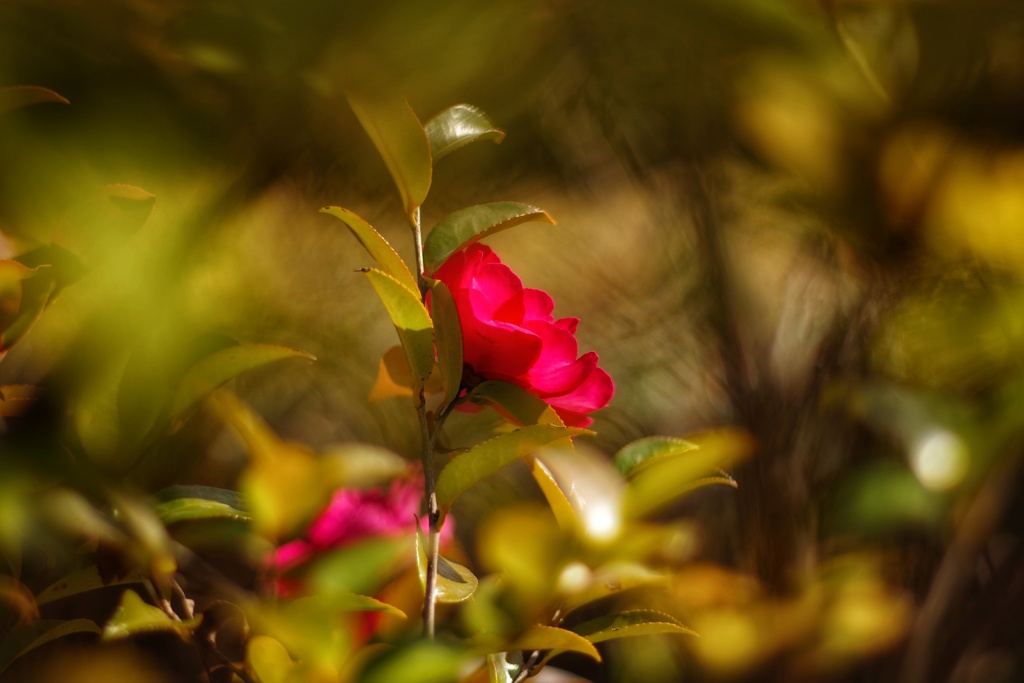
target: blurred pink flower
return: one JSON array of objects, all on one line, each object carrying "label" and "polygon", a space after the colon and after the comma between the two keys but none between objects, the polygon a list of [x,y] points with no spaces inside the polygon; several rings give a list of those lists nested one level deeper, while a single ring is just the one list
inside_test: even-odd
[{"label": "blurred pink flower", "polygon": [[498,257],[489,247],[476,243],[454,253],[433,276],[446,284],[453,295],[462,329],[465,364],[480,378],[506,381],[520,386],[551,405],[567,426],[586,427],[592,422],[588,414],[604,407],[610,402],[615,389],[611,377],[597,365],[598,357],[593,350],[577,357],[578,347],[575,335],[578,318],[555,319],[552,315],[554,304],[547,292],[523,287],[521,280]]},{"label": "blurred pink flower", "polygon": [[[326,508],[316,517],[302,537],[278,547],[272,560],[278,573],[287,572],[330,550],[344,547],[370,537],[409,535],[415,530],[416,516],[420,515],[423,492],[423,476],[418,466],[410,466],[408,473],[392,481],[389,486],[365,489],[340,489],[335,492]],[[451,537],[450,522],[442,532],[442,540]],[[420,520],[425,532],[427,522],[425,517]]]}]

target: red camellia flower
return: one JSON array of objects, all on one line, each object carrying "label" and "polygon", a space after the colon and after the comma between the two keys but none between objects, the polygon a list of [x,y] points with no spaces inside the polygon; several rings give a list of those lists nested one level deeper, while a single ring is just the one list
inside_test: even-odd
[{"label": "red camellia flower", "polygon": [[498,257],[489,247],[474,243],[452,255],[433,275],[448,287],[454,298],[462,329],[465,364],[480,378],[506,381],[520,386],[551,405],[567,426],[586,427],[593,421],[587,415],[608,405],[614,392],[614,385],[609,375],[597,365],[599,356],[592,351],[579,356],[575,335],[578,318],[553,318],[553,300],[545,291],[523,287],[521,280]]}]

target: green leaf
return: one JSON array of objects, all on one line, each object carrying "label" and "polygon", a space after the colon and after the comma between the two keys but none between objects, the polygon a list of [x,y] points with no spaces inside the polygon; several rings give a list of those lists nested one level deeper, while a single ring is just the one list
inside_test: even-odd
[{"label": "green leaf", "polygon": [[434,273],[453,254],[461,248],[492,234],[526,222],[537,221],[555,224],[554,219],[543,210],[529,205],[512,202],[498,202],[473,206],[454,212],[443,219],[432,229],[424,243],[424,262],[427,272]]},{"label": "green leaf", "polygon": [[749,436],[739,431],[723,431],[707,435],[698,444],[698,448],[660,456],[643,466],[631,480],[626,492],[625,507],[626,515],[634,518],[643,516],[695,489],[712,484],[721,484],[736,487],[736,482],[719,468],[725,467],[748,455],[753,450],[753,443]]},{"label": "green leaf", "polygon": [[346,224],[382,270],[397,280],[407,288],[413,291],[418,291],[417,280],[405,263],[390,244],[366,221],[354,213],[341,207],[332,206],[321,209],[321,213],[326,213],[340,219]]},{"label": "green leaf", "polygon": [[184,521],[215,519],[238,521],[251,521],[251,516],[237,508],[219,502],[198,498],[182,498],[163,502],[154,507],[154,511],[158,518],[167,526]]},{"label": "green leaf", "polygon": [[572,436],[592,433],[587,430],[549,425],[533,425],[490,439],[455,457],[442,469],[437,481],[436,490],[439,506],[446,510],[461,493],[480,480],[495,473],[515,460],[557,440]]},{"label": "green leaf", "polygon": [[556,650],[562,652],[570,651],[586,655],[597,661],[601,661],[600,655],[592,643],[582,636],[568,630],[552,626],[540,625],[533,625],[507,646],[507,650],[531,651],[536,650]]},{"label": "green leaf", "polygon": [[370,137],[385,163],[399,191],[406,213],[412,218],[427,196],[431,182],[432,166],[429,143],[424,129],[408,103],[392,99],[376,98],[362,95],[349,94],[349,102],[356,116]]},{"label": "green leaf", "polygon": [[281,359],[299,357],[316,360],[314,356],[305,352],[282,346],[267,344],[241,344],[214,352],[197,363],[183,377],[173,403],[172,415],[178,416],[206,395],[229,380],[249,370]]},{"label": "green leaf", "polygon": [[655,462],[660,458],[669,457],[697,449],[696,443],[673,437],[656,436],[637,440],[625,446],[617,452],[613,458],[613,462],[622,474],[631,475],[643,465]]},{"label": "green leaf", "polygon": [[452,294],[443,282],[433,281],[430,286],[432,315],[434,323],[438,361],[445,394],[439,412],[457,398],[460,390],[463,370],[463,343],[460,322]]},{"label": "green leaf", "polygon": [[562,421],[550,405],[519,386],[498,380],[489,380],[478,385],[467,395],[467,400],[477,405],[493,405],[503,416],[520,425],[525,426],[544,424],[564,426]]},{"label": "green leaf", "polygon": [[[445,558],[439,555],[435,598],[437,603],[459,603],[468,599],[475,593],[478,586],[478,580],[471,570],[460,564]],[[422,530],[418,528],[416,537],[417,563],[421,586],[426,586],[427,560],[427,540]]]},{"label": "green leaf", "polygon": [[458,680],[465,661],[465,654],[449,645],[437,641],[417,640],[403,647],[388,651],[385,655],[369,664],[359,679],[361,683],[453,683]]},{"label": "green leaf", "polygon": [[96,565],[92,565],[71,573],[55,582],[39,593],[36,599],[40,606],[58,600],[90,591],[105,588],[109,586],[122,585],[143,582],[143,574],[136,569],[121,577],[112,579],[108,581],[103,580]]},{"label": "green leaf", "polygon": [[457,104],[439,113],[423,125],[429,142],[432,159],[434,164],[450,153],[475,141],[489,139],[499,144],[504,138],[506,133],[496,127],[482,111],[468,104]]},{"label": "green leaf", "polygon": [[377,537],[368,539],[330,553],[316,562],[306,576],[307,583],[315,595],[355,594],[376,593],[392,576],[399,564],[399,558],[408,557],[408,538],[397,538]]},{"label": "green leaf", "polygon": [[122,596],[121,600],[113,615],[103,628],[102,637],[105,641],[121,639],[140,633],[159,631],[167,631],[186,636],[199,624],[201,618],[184,621],[175,621],[164,611],[143,601],[139,595],[131,590],[126,590]]},{"label": "green leaf", "polygon": [[399,281],[382,271],[370,269],[364,271],[384,305],[397,331],[411,368],[420,383],[424,382],[430,375],[433,368],[434,358],[433,325],[429,314],[416,293],[402,285]]},{"label": "green leaf", "polygon": [[54,91],[38,86],[9,86],[0,88],[0,114],[31,105],[43,103],[52,103],[69,104],[69,101]]},{"label": "green leaf", "polygon": [[585,637],[593,644],[620,638],[648,635],[667,634],[698,635],[696,632],[684,626],[670,615],[652,610],[635,610],[600,617],[584,622],[572,627],[572,631]]},{"label": "green leaf", "polygon": [[277,640],[268,636],[256,635],[249,640],[246,652],[246,662],[248,666],[257,676],[260,683],[286,683],[295,665],[285,647]]},{"label": "green leaf", "polygon": [[12,662],[36,648],[59,638],[78,633],[86,633],[99,634],[101,629],[91,620],[80,618],[67,621],[51,619],[19,624],[10,630],[0,645],[0,672],[6,669]]}]

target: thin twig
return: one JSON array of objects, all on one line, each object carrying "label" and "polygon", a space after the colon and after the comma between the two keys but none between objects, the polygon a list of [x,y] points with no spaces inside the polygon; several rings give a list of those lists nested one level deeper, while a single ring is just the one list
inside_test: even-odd
[{"label": "thin twig", "polygon": [[[420,386],[416,394],[416,410],[420,426],[422,446],[422,459],[424,479],[424,496],[428,506],[428,520],[429,526],[423,612],[424,634],[430,639],[434,638],[436,627],[436,604],[439,534],[440,516],[435,491],[434,468],[434,445],[427,413],[424,389]],[[425,272],[420,208],[417,207],[410,217],[413,231],[417,281],[421,299],[425,303],[428,286]]]}]

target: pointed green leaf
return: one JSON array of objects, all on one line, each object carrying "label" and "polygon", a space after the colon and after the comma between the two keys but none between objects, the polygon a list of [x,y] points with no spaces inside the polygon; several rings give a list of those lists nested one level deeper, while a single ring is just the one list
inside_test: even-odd
[{"label": "pointed green leaf", "polygon": [[[436,603],[459,603],[468,599],[475,593],[478,586],[478,580],[471,570],[460,564],[445,558],[439,555],[436,585]],[[426,586],[427,560],[427,539],[422,530],[418,528],[416,537],[417,563],[421,586]]]},{"label": "pointed green leaf", "polygon": [[257,676],[260,683],[286,683],[295,665],[285,647],[277,640],[268,636],[256,635],[249,640],[246,652],[246,662],[248,666]]},{"label": "pointed green leaf", "polygon": [[697,449],[697,444],[683,439],[672,437],[656,436],[638,440],[628,444],[618,451],[613,458],[613,462],[622,474],[633,476],[634,470],[639,471],[642,465],[654,463],[660,458],[669,457]]},{"label": "pointed green leaf", "polygon": [[384,305],[397,331],[404,350],[416,378],[422,383],[430,376],[434,362],[433,326],[429,314],[416,293],[402,285],[399,281],[382,271],[370,269],[364,271]]},{"label": "pointed green leaf", "polygon": [[514,202],[497,202],[473,206],[454,212],[443,219],[431,230],[424,244],[424,264],[428,273],[434,273],[456,251],[487,236],[523,223],[535,221],[555,224],[554,219],[546,212],[536,207]]},{"label": "pointed green leaf", "polygon": [[750,437],[740,431],[723,431],[708,435],[697,444],[698,448],[652,459],[650,464],[642,467],[630,481],[626,492],[625,509],[627,515],[636,518],[647,514],[693,490],[709,484],[722,484],[736,487],[736,483],[719,468],[727,466],[748,455],[754,449]]},{"label": "pointed green leaf", "polygon": [[175,621],[164,611],[143,601],[139,595],[131,590],[126,590],[114,614],[103,628],[102,637],[106,641],[124,638],[140,633],[159,631],[169,631],[185,636],[199,623],[200,618],[187,621]]},{"label": "pointed green leaf", "polygon": [[431,182],[432,166],[429,143],[424,129],[408,103],[396,100],[349,94],[349,101],[354,113],[370,137],[385,163],[400,193],[406,213],[412,218],[427,196]]},{"label": "pointed green leaf", "polygon": [[0,645],[0,672],[6,669],[12,662],[36,648],[61,637],[78,633],[87,633],[100,634],[100,629],[93,621],[82,618],[65,621],[49,619],[19,624],[10,630]]},{"label": "pointed green leaf", "polygon": [[154,508],[155,515],[167,526],[180,522],[213,519],[237,521],[251,521],[251,516],[238,509],[220,502],[197,498],[180,498],[161,503]]},{"label": "pointed green leaf", "polygon": [[69,104],[69,101],[54,91],[38,86],[9,86],[0,88],[0,114],[27,106],[42,103],[52,103]]},{"label": "pointed green leaf", "polygon": [[99,572],[97,566],[93,565],[71,573],[52,584],[42,591],[36,598],[38,604],[42,605],[71,596],[116,585],[122,585],[143,582],[143,574],[136,569],[122,577],[104,581]]},{"label": "pointed green leaf", "polygon": [[331,206],[320,209],[321,213],[326,213],[340,219],[346,224],[382,270],[393,277],[410,290],[418,291],[418,282],[405,263],[394,249],[370,224],[354,213],[341,207]]},{"label": "pointed green leaf", "polygon": [[584,622],[572,627],[572,631],[585,637],[594,644],[614,639],[646,635],[669,634],[698,635],[696,632],[684,626],[670,615],[652,610],[635,610],[600,617]]},{"label": "pointed green leaf", "polygon": [[436,491],[438,502],[442,509],[447,509],[458,496],[476,482],[495,473],[515,460],[557,440],[577,435],[592,433],[587,430],[549,425],[533,425],[490,439],[455,457],[443,468],[437,480]]},{"label": "pointed green leaf", "polygon": [[450,291],[444,283],[439,281],[432,281],[430,286],[432,315],[434,323],[438,359],[445,395],[439,410],[444,408],[457,398],[460,390],[463,370],[463,343],[460,323],[454,300]]},{"label": "pointed green leaf", "polygon": [[561,652],[571,651],[586,655],[597,661],[601,661],[600,655],[592,643],[582,636],[568,630],[552,626],[538,625],[533,625],[513,641],[506,649],[511,650],[531,651],[536,650],[557,650]]},{"label": "pointed green leaf", "polygon": [[282,346],[267,344],[241,344],[214,352],[197,363],[183,377],[173,403],[172,414],[176,416],[181,414],[204,396],[231,379],[247,371],[281,359],[301,357],[316,361],[315,356],[302,351]]},{"label": "pointed green leaf", "polygon": [[506,134],[496,127],[482,111],[468,104],[457,104],[439,113],[424,124],[434,164],[449,153],[478,140],[489,139],[499,144]]}]

